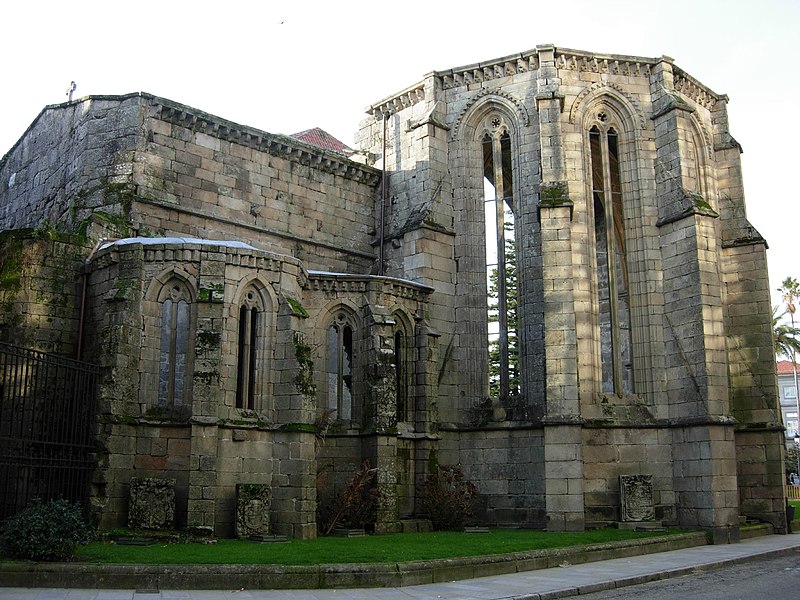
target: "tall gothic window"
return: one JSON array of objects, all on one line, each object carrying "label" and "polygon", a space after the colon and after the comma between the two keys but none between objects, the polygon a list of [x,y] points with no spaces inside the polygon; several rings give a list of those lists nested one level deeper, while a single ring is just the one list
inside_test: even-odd
[{"label": "tall gothic window", "polygon": [[589,133],[593,200],[594,206],[594,229],[596,253],[596,270],[598,286],[599,318],[602,377],[602,392],[607,393],[630,394],[634,391],[628,270],[627,266],[618,135],[616,129],[607,123],[607,115],[601,112],[598,116],[599,122],[591,127]]},{"label": "tall gothic window", "polygon": [[256,408],[256,396],[258,392],[257,378],[259,349],[263,316],[263,307],[256,291],[251,289],[245,293],[239,311],[239,330],[237,350],[237,369],[236,408],[252,410]]},{"label": "tall gothic window", "polygon": [[168,291],[161,304],[161,320],[158,387],[158,405],[173,410],[183,407],[187,387],[190,327],[190,306],[188,292],[178,283],[171,283],[164,287]]},{"label": "tall gothic window", "polygon": [[482,140],[484,183],[485,226],[489,360],[489,392],[492,397],[506,398],[519,392],[519,350],[517,330],[517,251],[515,241],[515,209],[513,191],[511,138],[507,128],[500,117],[490,117],[487,131]]},{"label": "tall gothic window", "polygon": [[414,381],[414,352],[413,335],[409,333],[411,329],[400,316],[395,315],[397,327],[394,333],[396,402],[396,417],[398,422],[410,421],[414,420],[414,395],[413,391]]},{"label": "tall gothic window", "polygon": [[344,313],[339,313],[328,330],[327,343],[328,408],[336,411],[336,419],[347,420],[352,419],[353,374],[353,329]]}]

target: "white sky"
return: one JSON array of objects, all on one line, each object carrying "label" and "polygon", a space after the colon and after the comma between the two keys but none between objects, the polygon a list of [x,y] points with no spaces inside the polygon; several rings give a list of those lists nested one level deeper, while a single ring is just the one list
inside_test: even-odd
[{"label": "white sky", "polygon": [[45,105],[62,102],[70,80],[78,82],[75,97],[144,91],[180,102],[224,118],[271,132],[291,134],[317,125],[350,145],[365,107],[420,80],[424,74],[525,51],[542,43],[594,52],[654,57],[668,54],[682,68],[716,92],[728,94],[731,133],[741,144],[749,220],[768,239],[772,289],[786,276],[800,277],[800,264],[794,261],[796,252],[793,203],[799,200],[792,177],[799,171],[797,145],[789,139],[796,132],[800,93],[796,54],[800,33],[800,0],[606,0],[495,1],[478,3],[407,0],[392,2],[345,0],[276,2],[139,0],[134,2],[10,0],[0,10],[0,116],[0,156],[10,148]]}]

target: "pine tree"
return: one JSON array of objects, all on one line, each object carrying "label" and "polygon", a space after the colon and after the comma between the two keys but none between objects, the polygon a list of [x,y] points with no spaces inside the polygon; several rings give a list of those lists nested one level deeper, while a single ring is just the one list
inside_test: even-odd
[{"label": "pine tree", "polygon": [[[505,273],[508,350],[509,388],[508,393],[512,395],[518,393],[520,386],[518,329],[518,288],[516,250],[514,240],[510,234],[505,236]],[[490,397],[500,397],[501,393],[500,386],[501,350],[499,337],[495,337],[489,341],[489,377]],[[489,275],[488,306],[488,323],[499,323],[499,268],[493,268]]]}]

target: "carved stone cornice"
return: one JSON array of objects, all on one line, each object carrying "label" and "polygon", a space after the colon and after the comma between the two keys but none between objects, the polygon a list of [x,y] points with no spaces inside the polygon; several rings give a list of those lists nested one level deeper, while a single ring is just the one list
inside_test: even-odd
[{"label": "carved stone cornice", "polygon": [[377,120],[381,120],[385,116],[391,115],[425,100],[424,82],[419,82],[407,88],[396,94],[367,107],[366,112],[374,116]]},{"label": "carved stone cornice", "polygon": [[455,68],[449,70],[433,73],[441,80],[442,89],[450,89],[493,80],[526,72],[538,70],[538,50],[530,50],[523,53],[511,55],[491,60]]},{"label": "carved stone cornice", "polygon": [[674,80],[674,89],[704,108],[711,109],[720,100],[728,101],[726,95],[717,94],[685,72],[677,67],[673,66]]},{"label": "carved stone cornice", "polygon": [[319,291],[367,292],[368,288],[376,284],[380,286],[381,293],[392,296],[420,301],[426,301],[428,296],[435,291],[432,287],[405,279],[383,276],[326,272],[310,270],[304,288]]},{"label": "carved stone cornice", "polygon": [[619,55],[607,55],[563,48],[557,48],[555,55],[555,68],[583,72],[589,72],[632,77],[649,77],[652,68],[660,59]]},{"label": "carved stone cornice", "polygon": [[380,171],[350,160],[344,156],[323,149],[288,136],[268,133],[251,127],[240,125],[176,102],[151,96],[149,101],[156,109],[156,116],[167,122],[209,135],[218,139],[243,146],[294,162],[305,165],[352,180],[372,186],[376,186],[380,179]]}]

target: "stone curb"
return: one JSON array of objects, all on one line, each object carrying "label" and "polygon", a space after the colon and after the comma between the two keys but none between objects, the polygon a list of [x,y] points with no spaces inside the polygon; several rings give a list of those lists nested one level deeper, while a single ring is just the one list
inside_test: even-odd
[{"label": "stone curb", "polygon": [[700,572],[710,571],[732,565],[768,558],[793,554],[797,552],[797,547],[763,551],[753,555],[719,560],[693,566],[670,569],[657,572],[627,577],[590,584],[583,586],[571,587],[545,592],[515,596],[510,600],[550,600],[616,589],[678,577],[685,576]]},{"label": "stone curb", "polygon": [[[38,563],[18,562],[0,563],[0,587],[73,588],[96,589],[192,589],[218,590],[225,589],[309,589],[398,587],[436,583],[521,572],[560,566],[657,553],[704,545],[708,544],[705,532],[695,532],[637,540],[485,556],[383,564],[328,564],[307,566],[275,565],[124,565],[65,563]],[[534,595],[530,599],[546,597]]]}]

